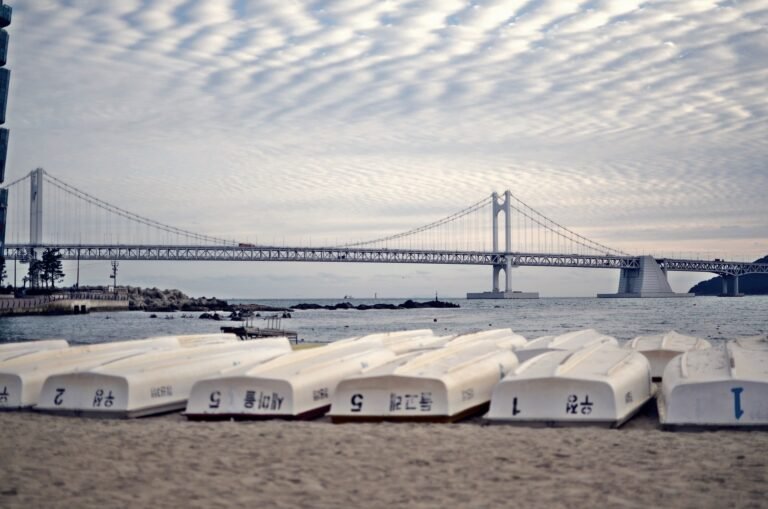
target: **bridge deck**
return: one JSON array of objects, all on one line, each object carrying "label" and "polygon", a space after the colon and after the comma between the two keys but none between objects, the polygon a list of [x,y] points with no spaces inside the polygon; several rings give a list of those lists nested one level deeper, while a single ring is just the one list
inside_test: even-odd
[{"label": "bridge deck", "polygon": [[[100,260],[173,261],[236,261],[291,262],[374,263],[452,264],[469,265],[505,265],[508,257],[512,266],[589,268],[600,269],[634,269],[640,266],[639,257],[627,256],[499,252],[408,250],[335,247],[217,246],[59,245],[53,244],[32,246],[8,244],[5,248],[6,259],[29,260],[33,250],[38,254],[49,248],[58,249],[64,260]],[[751,273],[768,273],[768,264],[715,260],[694,260],[659,258],[658,263],[667,271],[710,272],[723,275],[741,275]]]}]

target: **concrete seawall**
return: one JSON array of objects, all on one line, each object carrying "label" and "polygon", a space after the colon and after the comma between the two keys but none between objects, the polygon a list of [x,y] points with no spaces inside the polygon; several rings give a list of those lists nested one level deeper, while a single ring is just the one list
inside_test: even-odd
[{"label": "concrete seawall", "polygon": [[58,314],[84,314],[93,311],[109,311],[128,310],[128,300],[123,296],[117,296],[97,294],[76,294],[71,295],[63,294],[55,295],[14,298],[0,298],[0,316],[17,315]]}]

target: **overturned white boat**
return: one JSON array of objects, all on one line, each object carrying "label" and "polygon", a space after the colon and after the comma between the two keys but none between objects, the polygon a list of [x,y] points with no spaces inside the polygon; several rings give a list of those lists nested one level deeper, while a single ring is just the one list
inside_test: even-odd
[{"label": "overturned white boat", "polygon": [[526,343],[524,338],[507,329],[460,336],[443,347],[428,351],[402,356],[388,363],[355,376],[348,377],[340,382],[333,397],[330,415],[334,423],[369,421],[413,421],[452,422],[487,410],[492,389],[507,372],[517,366],[518,362],[512,348]]},{"label": "overturned white boat", "polygon": [[530,341],[516,350],[520,364],[541,354],[553,351],[573,351],[597,345],[606,344],[618,346],[618,342],[615,338],[608,336],[593,329],[586,329],[570,332],[559,335],[550,335],[537,338]]},{"label": "overturned white boat", "polygon": [[445,336],[435,336],[431,329],[418,329],[416,330],[410,330],[382,333],[377,333],[344,339],[330,343],[328,346],[339,347],[347,344],[364,342],[377,344],[390,350],[397,354],[401,354],[424,349],[432,348],[440,346],[453,339],[453,336],[449,337]]},{"label": "overturned white boat", "polygon": [[746,338],[729,342],[722,348],[714,348],[687,352],[673,359],[667,366],[664,372],[661,390],[657,401],[661,426],[666,429],[691,428],[768,428],[768,342],[763,338]]},{"label": "overturned white boat", "polygon": [[495,329],[484,331],[472,332],[456,336],[444,344],[449,345],[455,345],[470,342],[484,341],[486,342],[495,341],[499,347],[517,349],[523,348],[528,345],[527,339],[523,336],[514,332],[508,328],[502,329]]},{"label": "overturned white boat", "polygon": [[41,351],[57,350],[69,347],[69,343],[63,339],[48,339],[46,340],[38,340],[18,342],[0,344],[0,362],[6,360]]},{"label": "overturned white boat", "polygon": [[137,355],[148,351],[179,348],[214,342],[234,342],[238,340],[235,335],[212,334],[205,335],[171,336],[103,343],[46,350],[40,350],[0,361],[0,409],[17,409],[30,407],[38,402],[42,386],[48,376],[77,370],[87,370],[112,361]]},{"label": "overturned white boat", "polygon": [[652,378],[654,382],[661,381],[665,367],[673,358],[685,352],[711,348],[711,343],[704,339],[680,334],[674,331],[661,334],[639,336],[627,343],[625,347],[645,355],[651,366]]},{"label": "overturned white boat", "polygon": [[446,340],[435,336],[431,330],[379,334],[342,340],[320,347],[291,353],[250,369],[237,369],[218,377],[200,381],[193,386],[185,414],[192,420],[285,418],[290,419],[309,419],[325,414],[330,407],[331,399],[338,383],[344,378],[385,363],[395,358],[398,352],[416,351]]},{"label": "overturned white boat", "polygon": [[489,421],[539,426],[578,425],[594,425],[610,427],[618,427],[636,413],[652,396],[652,387],[649,362],[642,354],[608,344],[598,344],[575,351],[552,351],[532,358],[511,371],[493,390],[489,413],[485,416]]},{"label": "overturned white boat", "polygon": [[238,366],[252,366],[291,352],[291,345],[287,338],[279,337],[245,342],[218,342],[190,347],[147,352],[103,364],[97,367],[49,376],[43,386],[36,409],[45,412],[104,417],[133,418],[185,409],[191,387],[198,380]]}]

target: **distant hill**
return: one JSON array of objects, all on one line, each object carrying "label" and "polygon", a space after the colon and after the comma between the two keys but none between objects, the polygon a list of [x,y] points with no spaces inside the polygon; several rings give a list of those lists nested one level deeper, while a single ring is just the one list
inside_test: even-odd
[{"label": "distant hill", "polygon": [[[749,274],[739,277],[739,292],[746,295],[768,295],[768,274]],[[722,292],[722,282],[720,277],[716,277],[711,279],[701,282],[692,287],[689,292],[699,295],[720,295]],[[755,263],[768,263],[768,255],[755,261]]]}]

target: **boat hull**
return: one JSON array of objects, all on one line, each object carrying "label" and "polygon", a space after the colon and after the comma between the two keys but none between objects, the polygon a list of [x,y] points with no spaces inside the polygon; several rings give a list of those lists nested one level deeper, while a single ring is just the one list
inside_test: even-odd
[{"label": "boat hull", "polygon": [[489,422],[544,427],[581,426],[619,427],[636,414],[643,405],[651,397],[650,390],[640,385],[636,386],[615,387],[603,382],[563,379],[530,381],[518,383],[510,382],[503,382],[498,385],[492,397],[490,409],[487,418]]},{"label": "boat hull", "polygon": [[65,340],[50,340],[30,341],[15,343],[0,344],[0,363],[4,361],[43,351],[54,351],[68,348],[70,344]]},{"label": "boat hull", "polygon": [[689,352],[673,360],[665,369],[658,407],[661,426],[665,429],[704,429],[708,428],[763,429],[768,426],[768,346],[765,342],[750,340],[735,340],[727,343],[724,349],[707,349]]},{"label": "boat hull", "polygon": [[691,336],[682,335],[674,331],[661,334],[638,336],[626,344],[626,348],[636,351],[646,356],[651,366],[652,380],[659,383],[662,379],[665,368],[674,358],[686,352],[711,348],[711,343],[703,339]]},{"label": "boat hull", "polygon": [[574,352],[550,352],[529,361],[507,376],[494,388],[489,411],[485,418],[490,422],[510,424],[542,426],[584,426],[619,427],[632,417],[653,395],[648,361],[642,355],[635,352],[627,352],[609,345],[597,345],[586,350]]},{"label": "boat hull", "polygon": [[734,379],[723,380],[679,385],[660,394],[657,403],[661,428],[671,430],[725,428],[736,429],[768,429],[768,382],[750,381]]},{"label": "boat hull", "polygon": [[39,403],[42,389],[48,377],[78,369],[87,369],[110,362],[139,355],[145,350],[121,350],[110,352],[90,352],[83,356],[58,359],[45,359],[43,363],[22,364],[6,370],[0,365],[0,410],[15,410],[29,408]]},{"label": "boat hull", "polygon": [[487,407],[493,388],[507,373],[518,365],[517,357],[511,348],[525,339],[514,335],[510,329],[466,336],[443,347],[403,357],[362,374],[342,380],[334,395],[331,412],[332,422],[375,421],[417,421],[450,422],[459,420],[481,412]]},{"label": "boat hull", "polygon": [[651,367],[652,381],[655,382],[662,382],[664,370],[669,363],[676,357],[682,354],[683,352],[663,350],[657,350],[655,351],[641,351],[640,353],[644,355],[648,360]]}]

